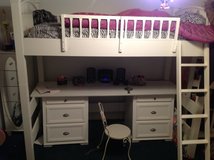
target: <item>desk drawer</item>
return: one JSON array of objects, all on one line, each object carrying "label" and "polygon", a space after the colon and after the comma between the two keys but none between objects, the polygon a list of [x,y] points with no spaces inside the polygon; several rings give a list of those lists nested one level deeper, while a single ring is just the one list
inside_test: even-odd
[{"label": "desk drawer", "polygon": [[147,102],[168,102],[173,100],[173,98],[172,97],[162,96],[142,96],[144,97],[140,96],[136,96],[135,98],[134,96],[134,100],[138,103]]},{"label": "desk drawer", "polygon": [[172,127],[170,121],[149,121],[145,122],[139,121],[141,122],[136,122],[136,131],[134,137],[137,138],[155,138],[168,137],[170,138],[172,134],[171,129]]},{"label": "desk drawer", "polygon": [[76,104],[80,104],[85,105],[85,104],[87,100],[86,98],[80,98],[64,97],[61,97],[57,98],[44,98],[44,100],[47,105],[51,105],[64,104],[71,104],[75,105]]},{"label": "desk drawer", "polygon": [[173,107],[171,102],[143,102],[141,103],[136,103],[136,120],[140,120],[157,119],[171,119],[173,112]]},{"label": "desk drawer", "polygon": [[87,139],[87,129],[86,124],[82,123],[78,123],[80,124],[69,124],[51,125],[47,125],[46,130],[47,128],[46,133],[47,133],[46,136],[47,143],[56,142],[61,142],[76,141],[86,141]]},{"label": "desk drawer", "polygon": [[85,111],[87,111],[86,107],[85,107],[81,104],[77,104],[73,105],[65,104],[62,105],[60,104],[56,105],[47,105],[46,107],[46,111],[47,123],[62,123],[81,122],[85,122],[87,117],[86,115],[89,114]]}]

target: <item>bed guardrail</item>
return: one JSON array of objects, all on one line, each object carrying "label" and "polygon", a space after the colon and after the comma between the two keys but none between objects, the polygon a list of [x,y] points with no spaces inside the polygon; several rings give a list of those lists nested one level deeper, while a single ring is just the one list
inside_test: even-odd
[{"label": "bed guardrail", "polygon": [[172,52],[176,52],[177,41],[178,37],[180,22],[180,18],[166,17],[143,17],[123,16],[125,17],[121,17],[121,25],[120,30],[124,34],[120,34],[119,51],[120,54],[122,51],[122,44],[124,40],[142,40],[140,41],[151,40],[157,41],[163,40],[167,40],[167,41],[171,40],[173,44],[172,47]]},{"label": "bed guardrail", "polygon": [[[122,40],[126,39],[137,40],[174,40],[175,44],[178,38],[179,27],[180,23],[180,18],[170,17],[148,17],[126,16],[109,16],[87,15],[78,15],[74,14],[72,15],[66,14],[61,15],[62,41],[61,40],[62,46],[62,50],[63,52],[67,51],[67,45],[68,45],[66,40],[69,38],[76,38],[83,39],[81,38],[90,39],[113,39],[117,38],[119,41],[119,47]],[[120,48],[119,51],[120,53]]]},{"label": "bed guardrail", "polygon": [[[114,38],[118,38],[119,36],[119,22],[121,18],[120,16],[105,16],[79,15],[75,15],[63,14],[62,16],[61,14],[61,19],[62,43],[62,50],[64,53],[67,49],[67,43],[66,39],[71,38],[77,38],[82,39],[80,38],[95,39],[99,39],[103,38],[107,39]],[[112,30],[115,33],[111,33]]]}]

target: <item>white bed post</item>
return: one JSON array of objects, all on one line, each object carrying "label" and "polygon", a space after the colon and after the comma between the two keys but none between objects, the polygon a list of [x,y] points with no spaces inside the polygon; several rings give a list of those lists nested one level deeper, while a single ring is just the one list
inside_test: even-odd
[{"label": "white bed post", "polygon": [[23,37],[23,27],[22,20],[23,22],[22,15],[22,0],[10,0],[11,6],[13,24],[14,30],[14,34],[16,50],[16,56],[17,64],[18,76],[19,86],[21,105],[23,121],[24,135],[25,143],[25,147],[27,160],[33,160],[35,159],[34,152],[34,141],[32,135],[32,127],[31,114],[30,110],[31,110],[29,101],[30,99],[29,95],[27,69],[26,60],[24,54]]},{"label": "white bed post", "polygon": [[207,118],[205,119],[204,128],[205,126],[204,133],[205,131],[204,136],[206,141],[207,139],[207,143],[205,147],[205,160],[209,160],[211,159],[210,148],[210,76],[209,61],[210,63],[209,58],[210,58],[209,54],[209,45],[207,44],[205,44],[204,49],[204,60],[207,66],[204,71],[204,87],[207,91],[205,95],[204,102],[205,100],[204,107],[204,114],[207,115]]},{"label": "white bed post", "polygon": [[183,159],[182,154],[183,150],[182,152],[182,121],[180,121],[181,113],[181,84],[182,86],[181,77],[181,42],[178,43],[178,48],[176,60],[176,77],[177,93],[177,144],[178,142],[177,149],[178,152],[177,157],[178,155],[177,159],[179,160],[182,160]]}]

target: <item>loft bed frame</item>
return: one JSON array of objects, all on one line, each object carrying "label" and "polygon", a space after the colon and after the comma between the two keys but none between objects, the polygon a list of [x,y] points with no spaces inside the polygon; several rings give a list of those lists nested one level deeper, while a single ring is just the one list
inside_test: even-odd
[{"label": "loft bed frame", "polygon": [[[107,54],[110,56],[125,56],[123,57],[134,56],[138,57],[145,56],[163,56],[167,57],[176,56],[175,54],[178,41],[178,33],[180,21],[180,18],[176,17],[154,17],[120,16],[87,15],[65,14],[60,15],[62,38],[60,39],[34,38],[23,38],[24,48],[24,55],[28,56],[37,56],[41,55],[54,56],[88,56],[89,52],[91,56],[104,56]],[[86,18],[91,25],[95,19],[98,21],[98,32],[100,32],[102,26],[100,21],[105,21],[109,24],[106,27],[107,32],[111,31],[110,25],[111,21],[115,21],[116,32],[116,36],[110,38],[108,33],[104,39],[98,33],[97,37],[92,37],[90,33],[88,38],[80,36],[75,38],[71,33],[68,38],[65,35],[65,19],[69,19],[71,23],[74,19],[78,19],[82,23]],[[166,37],[162,38],[160,33],[158,37],[153,37],[153,34],[146,38],[144,36],[145,32],[143,32],[141,38],[137,38],[134,36],[130,37],[132,38],[127,38],[128,26],[129,21],[133,21],[133,30],[133,35],[136,35],[136,30],[134,29],[137,25],[137,22],[141,21],[144,23],[151,23],[151,34],[153,29],[153,25],[157,22],[160,22],[159,32],[161,32],[163,23],[168,22],[170,26],[174,23],[174,36],[170,37],[169,31],[170,27],[168,27],[168,34]],[[23,32],[27,29],[33,26],[32,13],[33,10],[39,9],[38,2],[36,3],[31,0],[23,1],[19,8],[13,9],[18,11],[18,9],[22,8],[22,15],[14,21],[24,22],[20,26],[22,31],[20,36],[24,37]],[[203,46],[201,43],[185,41],[186,40],[182,41],[182,54],[185,56],[191,56],[189,50],[193,51],[194,55],[201,56]],[[77,47],[80,41],[86,46],[84,47]],[[194,10],[195,13],[200,8],[189,8],[189,10]],[[156,46],[159,48],[159,52],[155,49],[150,46]],[[70,27],[70,33],[73,30],[72,25]],[[80,34],[82,33],[82,28],[80,25]],[[123,34],[118,33],[123,29]],[[93,26],[89,26],[90,32]],[[23,10],[25,8],[21,6],[24,5],[27,10]],[[101,46],[98,48],[91,46]],[[142,55],[142,50],[146,51]],[[187,10],[181,11],[181,12],[188,11]],[[118,23],[121,22],[121,25]],[[29,12],[29,8],[31,9]],[[177,14],[181,13],[179,12]]]},{"label": "loft bed frame", "polygon": [[[176,65],[177,77],[176,81],[177,87],[177,103],[178,147],[178,160],[183,160],[183,145],[188,145],[205,144],[205,159],[210,160],[209,123],[209,45],[203,43],[184,40],[180,40],[178,37],[180,22],[180,18],[176,17],[150,17],[128,16],[112,16],[64,14],[60,15],[62,38],[56,39],[34,38],[28,38],[24,37],[24,31],[33,26],[32,13],[35,10],[39,9],[39,4],[38,0],[11,0],[11,5],[12,13],[15,37],[17,63],[18,69],[21,102],[22,108],[25,141],[27,160],[35,160],[34,151],[34,144],[38,134],[41,119],[40,118],[40,113],[36,115],[36,120],[32,122],[32,117],[35,116],[35,111],[37,110],[39,102],[35,97],[31,97],[29,92],[33,90],[29,79],[29,73],[27,67],[27,58],[32,57],[37,57],[38,63],[39,81],[44,81],[42,58],[44,56],[59,56],[82,57],[176,57]],[[93,20],[97,20],[98,24],[98,34],[102,27],[101,21],[106,21],[108,25],[106,26],[107,36],[104,38],[99,35],[96,37],[92,37],[89,33],[89,37],[82,37],[82,26],[79,27],[80,33],[80,37],[69,36],[65,36],[65,19],[69,19],[70,23],[76,18],[81,24],[86,18],[89,22],[89,31]],[[178,106],[183,106],[182,93],[186,92],[205,92],[204,100],[205,102],[204,109],[204,114],[195,115],[195,114],[188,116],[182,114],[182,109]],[[182,67],[204,67],[204,89],[191,89],[183,90],[181,79]],[[183,119],[189,119],[205,118],[205,139],[201,140],[192,140],[186,141],[182,139],[183,130],[182,129]],[[138,21],[151,23],[150,36],[146,39],[143,31],[141,38],[137,38],[134,36],[127,38],[128,24],[131,20],[135,29]],[[182,57],[204,57],[204,64],[182,64]],[[158,29],[159,33],[163,32],[162,27],[167,21],[167,36],[163,38],[160,33],[158,37],[153,37],[153,29],[157,21],[160,25]],[[206,14],[202,8],[196,7],[192,7],[190,8],[176,11],[175,14],[178,15],[186,11],[191,11],[200,13],[206,18]],[[116,36],[113,38],[108,35],[111,29],[110,24],[113,20],[116,24]],[[173,23],[174,24],[173,37],[170,33]],[[69,30],[72,34],[73,29],[71,24]],[[133,28],[133,36],[137,33]],[[188,104],[185,98],[185,105]],[[119,31],[124,31],[121,35]]]}]

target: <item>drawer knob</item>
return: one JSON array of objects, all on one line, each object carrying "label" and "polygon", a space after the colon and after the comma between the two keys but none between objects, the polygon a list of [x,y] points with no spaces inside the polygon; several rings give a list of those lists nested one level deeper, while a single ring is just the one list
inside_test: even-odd
[{"label": "drawer knob", "polygon": [[152,111],[151,114],[153,114],[153,115],[158,113],[156,111]]},{"label": "drawer knob", "polygon": [[69,115],[70,114],[67,113],[63,114],[63,117],[69,117]]},{"label": "drawer knob", "polygon": [[153,128],[149,130],[152,132],[155,132],[156,130],[157,129]]},{"label": "drawer knob", "polygon": [[64,102],[67,102],[67,99],[64,99]]},{"label": "drawer knob", "polygon": [[66,136],[70,134],[69,132],[63,132],[63,135]]}]

